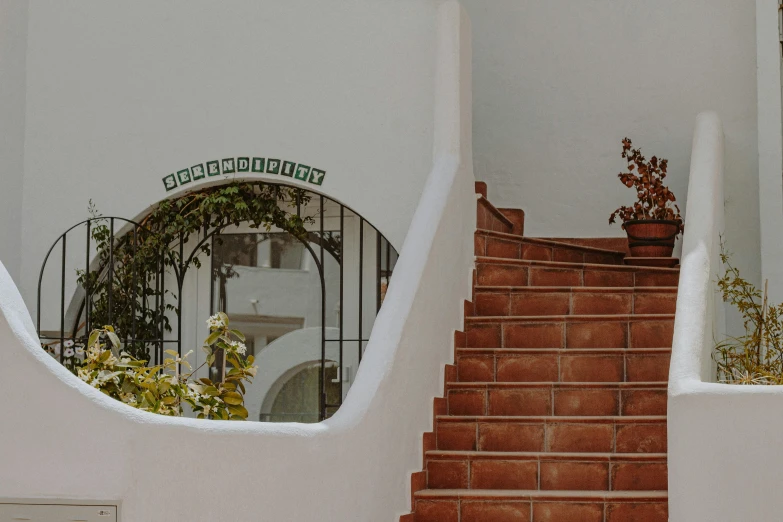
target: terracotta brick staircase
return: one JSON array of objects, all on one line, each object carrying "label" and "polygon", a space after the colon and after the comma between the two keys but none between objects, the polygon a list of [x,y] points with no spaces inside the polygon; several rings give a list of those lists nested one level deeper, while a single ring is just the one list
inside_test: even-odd
[{"label": "terracotta brick staircase", "polygon": [[444,397],[435,399],[435,427],[424,436],[424,470],[412,475],[413,513],[401,517],[401,522],[652,522],[667,521],[666,390],[679,270],[624,266],[624,252],[523,237],[524,213],[518,210],[497,209],[486,200],[486,185],[478,182],[478,229],[475,235],[476,261],[473,302],[465,303],[465,332],[456,332],[455,364],[447,366]]}]

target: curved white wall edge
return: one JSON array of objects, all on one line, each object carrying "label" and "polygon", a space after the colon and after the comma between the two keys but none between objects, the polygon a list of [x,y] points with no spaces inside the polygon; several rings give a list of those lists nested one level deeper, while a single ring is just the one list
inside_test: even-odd
[{"label": "curved white wall edge", "polygon": [[723,229],[723,131],[718,115],[711,113],[699,114],[694,134],[686,227],[683,248],[670,371],[668,406],[669,514],[671,522],[748,522],[778,520],[783,509],[783,498],[779,493],[783,483],[783,458],[778,449],[783,437],[783,386],[740,386],[715,383],[715,370],[711,357],[715,342],[723,332],[723,307],[715,282],[722,268],[719,257],[720,235]]},{"label": "curved white wall edge", "polygon": [[476,214],[471,149],[470,34],[468,21],[457,0],[450,0],[439,6],[434,163],[407,235],[385,301],[376,321],[360,371],[341,409],[330,420],[314,425],[221,422],[158,416],[130,408],[85,385],[41,350],[29,314],[15,285],[4,268],[0,270],[0,389],[4,398],[0,407],[0,497],[73,498],[101,498],[121,500],[124,522],[159,520],[390,521],[408,511],[409,473],[421,468],[421,434],[432,427],[432,397],[441,393],[444,363],[450,362],[454,330],[461,328],[462,300],[469,298]]}]

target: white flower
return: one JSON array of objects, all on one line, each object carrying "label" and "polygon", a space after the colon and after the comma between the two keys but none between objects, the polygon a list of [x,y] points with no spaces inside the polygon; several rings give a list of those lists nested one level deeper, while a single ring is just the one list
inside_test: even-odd
[{"label": "white flower", "polygon": [[231,341],[227,343],[230,350],[235,351],[243,356],[246,352],[247,348],[245,344],[239,341]]},{"label": "white flower", "polygon": [[75,353],[73,348],[67,347],[63,352],[64,357],[68,358],[73,357]]},{"label": "white flower", "polygon": [[218,313],[208,318],[206,322],[208,326],[211,330],[225,328],[227,325],[224,319],[222,314]]},{"label": "white flower", "polygon": [[74,346],[74,341],[69,339],[64,341],[64,346],[65,348],[69,348]]}]

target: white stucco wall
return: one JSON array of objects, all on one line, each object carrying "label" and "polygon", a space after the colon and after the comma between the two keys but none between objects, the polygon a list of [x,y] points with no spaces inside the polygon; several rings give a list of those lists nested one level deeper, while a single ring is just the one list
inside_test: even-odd
[{"label": "white stucco wall", "polygon": [[23,244],[22,292],[30,306],[43,254],[63,228],[86,217],[86,204],[91,197],[102,212],[132,218],[167,195],[161,177],[180,169],[223,157],[256,156],[293,160],[328,171],[322,187],[314,187],[351,207],[382,231],[399,250],[432,162],[436,0],[318,2],[313,0],[287,0],[220,2],[205,0],[143,0],[132,2],[33,0],[30,4],[28,39]]},{"label": "white stucco wall", "polygon": [[759,165],[759,204],[761,247],[761,272],[762,280],[769,280],[769,295],[771,300],[777,303],[783,301],[783,212],[783,143],[780,138],[783,127],[781,100],[781,48],[778,17],[779,4],[777,0],[756,0],[756,23],[758,58],[758,143]]},{"label": "white stucco wall", "polygon": [[21,262],[21,218],[24,164],[25,74],[25,65],[27,34],[27,16],[28,6],[26,0],[0,0],[0,179],[2,186],[0,193],[0,259],[14,279],[18,281]]},{"label": "white stucco wall", "polygon": [[527,233],[538,236],[622,236],[619,226],[608,227],[609,212],[633,200],[633,193],[619,183],[615,175],[624,168],[620,140],[627,135],[649,156],[655,154],[670,159],[670,186],[682,203],[686,201],[692,125],[697,113],[711,108],[720,112],[726,132],[726,188],[727,238],[745,275],[754,282],[760,282],[759,252],[755,0],[546,0],[462,0],[474,26],[474,150],[476,179],[488,181],[490,198],[496,205],[525,208]]},{"label": "white stucco wall", "polygon": [[[121,501],[123,522],[147,522],[151,520],[312,521],[393,521],[409,508],[409,473],[421,468],[421,433],[431,428],[432,404],[430,400],[443,386],[443,365],[452,357],[453,330],[461,327],[462,302],[470,293],[475,217],[475,199],[470,146],[471,124],[470,34],[467,20],[456,2],[445,2],[430,18],[432,36],[438,44],[432,55],[433,84],[439,95],[430,99],[432,157],[422,194],[404,241],[394,276],[373,331],[359,374],[342,408],[331,420],[315,425],[244,423],[166,418],[133,410],[82,384],[40,349],[25,305],[4,270],[0,268],[0,394],[0,418],[15,420],[0,427],[0,497],[76,498]],[[405,57],[409,61],[425,57],[421,54]]]}]

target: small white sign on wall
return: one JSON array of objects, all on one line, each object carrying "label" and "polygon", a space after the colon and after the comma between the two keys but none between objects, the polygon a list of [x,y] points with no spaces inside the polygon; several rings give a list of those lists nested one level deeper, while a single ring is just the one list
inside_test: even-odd
[{"label": "small white sign on wall", "polygon": [[89,522],[118,522],[117,507],[109,505],[86,505],[56,504],[54,499],[51,504],[2,503],[0,503],[0,522],[17,522],[21,521],[40,522],[64,522],[68,521]]}]

